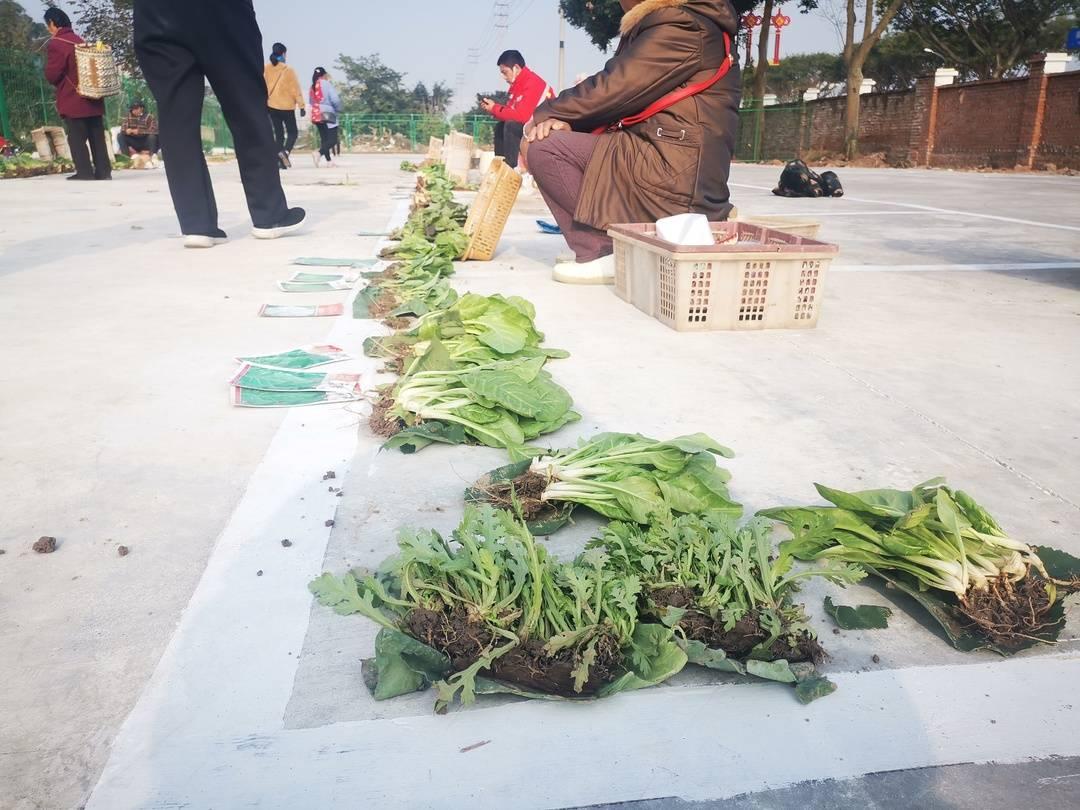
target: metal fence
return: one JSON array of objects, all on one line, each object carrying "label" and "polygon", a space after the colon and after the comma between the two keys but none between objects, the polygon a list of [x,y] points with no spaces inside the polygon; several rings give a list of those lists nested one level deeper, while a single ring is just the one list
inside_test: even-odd
[{"label": "metal fence", "polygon": [[487,116],[458,116],[449,120],[440,116],[417,114],[404,114],[392,115],[344,113],[340,116],[339,123],[342,142],[346,149],[355,148],[388,151],[400,151],[423,152],[427,147],[431,137],[444,138],[452,129],[472,135],[478,145],[490,145],[493,141],[494,120]]},{"label": "metal fence", "polygon": [[[0,48],[0,132],[7,140],[30,148],[30,131],[43,126],[59,126],[61,122],[55,107],[55,91],[44,79],[44,54]],[[150,112],[156,113],[156,104],[145,82],[124,77],[122,94],[106,100],[106,127],[118,126],[134,100],[142,99]],[[205,151],[233,149],[232,136],[225,122],[219,103],[211,94],[204,101],[202,120],[202,138]]]},{"label": "metal fence", "polygon": [[813,107],[800,103],[764,106],[752,101],[739,110],[739,124],[736,140],[735,159],[743,162],[786,161],[799,157],[809,150],[813,123]]}]

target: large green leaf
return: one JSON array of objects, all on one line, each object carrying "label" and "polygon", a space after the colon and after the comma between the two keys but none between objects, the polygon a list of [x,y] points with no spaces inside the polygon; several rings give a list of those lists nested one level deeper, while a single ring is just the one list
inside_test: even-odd
[{"label": "large green leaf", "polygon": [[376,700],[383,700],[427,689],[435,682],[447,676],[451,671],[451,663],[447,656],[399,631],[384,628],[379,631],[375,642],[374,677],[368,686]]},{"label": "large green leaf", "polygon": [[504,306],[498,309],[491,308],[475,321],[482,329],[477,335],[478,339],[501,354],[514,354],[524,348],[527,344],[531,329],[531,324],[528,319],[512,308]]},{"label": "large green leaf", "polygon": [[824,599],[824,610],[836,623],[839,628],[846,630],[883,629],[888,628],[888,620],[893,612],[887,607],[872,605],[859,605],[855,607],[834,604],[830,596]]},{"label": "large green leaf", "polygon": [[667,446],[674,447],[686,453],[696,453],[707,451],[717,454],[726,458],[733,458],[735,454],[732,450],[720,444],[704,433],[699,433],[680,437],[664,442]]},{"label": "large green leaf", "polygon": [[461,425],[454,423],[446,423],[434,421],[429,421],[412,427],[406,428],[387,440],[383,445],[383,449],[398,449],[407,454],[417,452],[433,443],[456,444],[464,444],[466,440],[465,430]]},{"label": "large green leaf", "polygon": [[383,294],[381,289],[377,284],[373,283],[360,290],[354,299],[353,308],[353,317],[356,319],[373,319],[376,317],[371,313],[370,309],[373,304]]},{"label": "large green leaf", "polygon": [[[645,524],[649,523],[654,516],[663,516],[669,511],[657,484],[653,479],[645,476],[632,476],[616,482],[603,483],[603,490],[614,494],[619,505],[629,518],[635,522]],[[593,509],[601,510],[590,504]]]},{"label": "large green leaf", "polygon": [[848,493],[819,484],[814,485],[823,498],[841,508],[856,512],[866,512],[876,516],[900,518],[917,506],[913,494],[909,491],[905,491],[885,489]]},{"label": "large green leaf", "polygon": [[680,672],[687,664],[687,654],[677,643],[671,629],[658,624],[639,623],[635,629],[630,650],[624,650],[628,663],[628,671],[623,675],[597,692],[597,697],[605,697],[621,692],[648,687],[664,682]]}]

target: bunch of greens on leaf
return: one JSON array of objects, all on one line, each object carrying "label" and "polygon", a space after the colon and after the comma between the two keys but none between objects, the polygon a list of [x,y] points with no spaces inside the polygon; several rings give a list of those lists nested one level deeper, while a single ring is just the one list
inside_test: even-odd
[{"label": "bunch of greens on leaf", "polygon": [[488,296],[466,293],[450,306],[425,313],[410,330],[393,336],[368,338],[363,347],[368,356],[386,358],[399,363],[403,374],[408,375],[431,347],[433,341],[440,342],[453,362],[460,365],[480,365],[500,360],[541,357],[566,358],[568,353],[554,349],[543,349],[540,345],[544,337],[535,326],[535,309],[531,303],[519,297]]},{"label": "bunch of greens on leaf", "polygon": [[496,470],[470,490],[470,498],[502,505],[517,501],[527,520],[541,519],[554,513],[565,514],[569,505],[583,505],[611,519],[646,524],[674,513],[695,513],[716,511],[735,516],[741,515],[743,507],[731,500],[727,485],[731,474],[717,465],[716,456],[733,457],[733,452],[702,433],[661,441],[635,434],[605,433],[580,442],[578,446],[535,459],[528,469],[508,480]]},{"label": "bunch of greens on leaf", "polygon": [[454,271],[453,261],[429,252],[422,256],[395,264],[371,281],[358,295],[354,303],[354,317],[364,319],[420,315],[452,305],[457,299],[457,293],[446,280]]},{"label": "bunch of greens on leaf", "polygon": [[470,365],[454,361],[440,342],[434,339],[406,377],[376,405],[372,426],[379,432],[389,436],[386,447],[412,453],[434,442],[457,444],[472,442],[508,450],[513,457],[523,458],[529,455],[524,443],[581,418],[572,408],[572,399],[544,367],[547,356]]},{"label": "bunch of greens on leaf", "polygon": [[453,260],[463,255],[468,246],[469,239],[463,228],[467,215],[467,207],[453,201],[454,183],[440,163],[421,169],[411,214],[401,230],[392,235],[399,243],[383,251],[383,258],[410,259],[432,254]]},{"label": "bunch of greens on leaf", "polygon": [[934,479],[906,491],[886,489],[849,493],[816,484],[819,494],[835,506],[823,507],[790,507],[765,510],[759,514],[786,523],[794,537],[782,545],[783,553],[804,560],[834,560],[859,565],[893,584],[920,602],[943,627],[953,644],[963,650],[986,648],[1005,654],[1057,638],[1065,622],[1060,590],[1074,590],[1080,583],[1080,561],[1052,549],[1039,549],[1009,536],[988,512],[966,493],[947,487],[943,479]]},{"label": "bunch of greens on leaf", "polygon": [[344,615],[361,614],[382,625],[367,680],[378,700],[437,685],[441,707],[458,698],[467,705],[477,693],[505,691],[531,696],[597,697],[661,682],[681,670],[687,659],[663,625],[639,625],[637,613],[638,579],[611,569],[603,552],[591,550],[572,563],[553,562],[523,525],[508,512],[469,506],[450,543],[434,531],[404,531],[399,539],[399,551],[374,574],[358,572],[339,578],[325,573],[309,586],[322,603]]},{"label": "bunch of greens on leaf", "polygon": [[[843,586],[866,576],[858,567],[838,564],[794,571],[790,554],[773,555],[768,522],[756,519],[739,528],[736,519],[724,513],[710,513],[663,518],[646,527],[620,522],[609,524],[588,546],[604,550],[617,570],[638,577],[642,583],[643,613],[674,628],[686,647],[691,661],[720,669],[792,681],[790,662],[819,662],[824,655],[801,605],[792,601],[801,580],[820,576]],[[777,666],[765,662],[785,662]]]}]

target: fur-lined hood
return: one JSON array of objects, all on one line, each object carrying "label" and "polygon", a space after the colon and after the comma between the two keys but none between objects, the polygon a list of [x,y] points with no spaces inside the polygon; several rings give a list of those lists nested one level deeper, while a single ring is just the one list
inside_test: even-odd
[{"label": "fur-lined hood", "polygon": [[702,16],[710,19],[723,29],[733,34],[735,21],[735,13],[730,0],[646,0],[633,8],[623,16],[620,28],[621,35],[626,36],[650,14],[663,9],[684,7]]}]

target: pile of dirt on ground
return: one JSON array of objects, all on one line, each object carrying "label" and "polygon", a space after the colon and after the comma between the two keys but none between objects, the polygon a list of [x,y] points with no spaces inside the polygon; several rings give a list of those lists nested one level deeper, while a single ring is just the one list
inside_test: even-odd
[{"label": "pile of dirt on ground", "polygon": [[405,426],[404,422],[395,416],[389,414],[394,405],[391,390],[387,388],[381,392],[373,405],[372,412],[368,419],[369,428],[374,435],[388,439],[400,432]]},{"label": "pile of dirt on ground", "polygon": [[[613,638],[604,635],[597,644],[595,660],[590,667],[590,677],[580,692],[575,691],[572,672],[581,662],[580,654],[572,650],[563,650],[552,656],[543,654],[544,642],[530,639],[496,659],[489,673],[493,677],[524,689],[568,697],[591,695],[616,678],[621,671],[621,654]],[[455,672],[466,669],[493,647],[501,643],[478,617],[470,616],[466,609],[459,608],[448,614],[424,609],[414,609],[407,618],[406,625],[409,635],[447,655]]]},{"label": "pile of dirt on ground", "polygon": [[[764,630],[756,614],[749,614],[741,619],[730,629],[726,629],[721,619],[715,619],[697,607],[695,592],[689,588],[676,586],[654,590],[650,595],[651,602],[658,608],[670,607],[687,610],[678,625],[690,640],[702,642],[707,648],[723,650],[730,658],[744,658],[769,638],[769,633]],[[814,636],[804,633],[796,638],[795,647],[791,646],[788,638],[778,639],[768,650],[768,660],[784,659],[790,662],[811,661],[819,664],[827,655]]]}]

